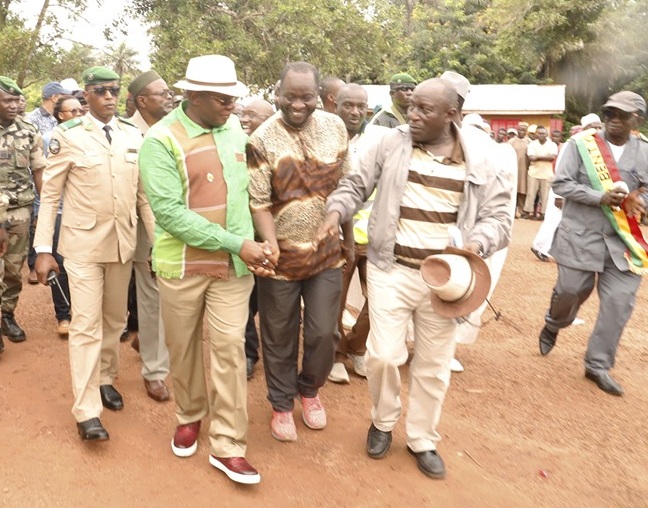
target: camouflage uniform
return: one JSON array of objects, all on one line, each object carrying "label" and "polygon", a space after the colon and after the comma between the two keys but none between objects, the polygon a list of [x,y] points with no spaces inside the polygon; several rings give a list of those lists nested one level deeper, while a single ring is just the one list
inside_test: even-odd
[{"label": "camouflage uniform", "polygon": [[43,142],[37,128],[23,118],[17,117],[15,122],[5,128],[0,125],[0,193],[8,200],[7,213],[9,243],[4,259],[0,260],[0,286],[1,308],[3,314],[13,314],[22,286],[21,269],[28,251],[31,207],[35,197],[31,171],[41,171],[46,164],[43,152]]}]

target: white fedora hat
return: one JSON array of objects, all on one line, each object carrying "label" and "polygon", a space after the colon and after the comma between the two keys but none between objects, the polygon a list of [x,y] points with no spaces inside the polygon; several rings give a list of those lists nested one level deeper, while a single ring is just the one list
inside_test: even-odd
[{"label": "white fedora hat", "polygon": [[488,267],[482,258],[476,254],[466,250],[449,247],[441,254],[429,256],[422,262],[420,270],[421,277],[425,283],[431,290],[431,301],[434,311],[442,317],[451,318],[466,316],[476,309],[485,301],[491,286],[491,277]]},{"label": "white fedora hat", "polygon": [[238,80],[234,63],[230,58],[220,55],[206,55],[192,58],[191,58],[187,67],[185,79],[176,83],[174,87],[184,90],[199,91],[210,91],[234,97],[241,97],[246,96],[249,92],[249,88]]}]

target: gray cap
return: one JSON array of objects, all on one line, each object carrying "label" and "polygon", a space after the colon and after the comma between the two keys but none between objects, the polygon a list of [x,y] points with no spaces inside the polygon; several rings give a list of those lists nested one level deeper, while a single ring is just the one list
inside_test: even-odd
[{"label": "gray cap", "polygon": [[638,112],[645,116],[646,110],[646,101],[639,95],[630,91],[621,91],[612,95],[603,106],[603,109],[614,108],[624,111],[633,113],[634,112]]}]

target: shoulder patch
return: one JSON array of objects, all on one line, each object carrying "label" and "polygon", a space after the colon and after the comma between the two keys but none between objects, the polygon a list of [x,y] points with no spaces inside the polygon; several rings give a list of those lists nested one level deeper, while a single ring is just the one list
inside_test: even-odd
[{"label": "shoulder patch", "polygon": [[58,126],[62,131],[66,131],[77,126],[82,124],[82,120],[80,117],[76,117],[63,123]]},{"label": "shoulder patch", "polygon": [[49,152],[54,155],[58,154],[60,151],[60,143],[57,139],[53,139],[50,141],[49,148]]},{"label": "shoulder patch", "polygon": [[126,124],[136,128],[138,127],[129,119],[118,116],[117,119],[119,121]]}]

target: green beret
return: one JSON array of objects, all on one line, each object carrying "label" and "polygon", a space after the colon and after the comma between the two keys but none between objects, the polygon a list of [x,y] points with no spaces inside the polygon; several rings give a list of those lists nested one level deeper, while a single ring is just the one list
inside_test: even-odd
[{"label": "green beret", "polygon": [[135,79],[131,83],[128,87],[129,92],[134,98],[147,86],[151,83],[161,78],[157,72],[153,70],[150,70],[140,75]]},{"label": "green beret", "polygon": [[18,86],[15,81],[10,78],[4,76],[0,76],[0,89],[12,95],[18,96],[23,94],[22,90]]},{"label": "green beret", "polygon": [[410,84],[417,85],[417,83],[409,74],[405,73],[399,73],[394,75],[393,75],[390,80],[390,84]]},{"label": "green beret", "polygon": [[99,66],[95,66],[85,70],[82,74],[82,79],[86,85],[96,84],[118,80],[120,80],[120,76],[113,71],[107,68]]}]

